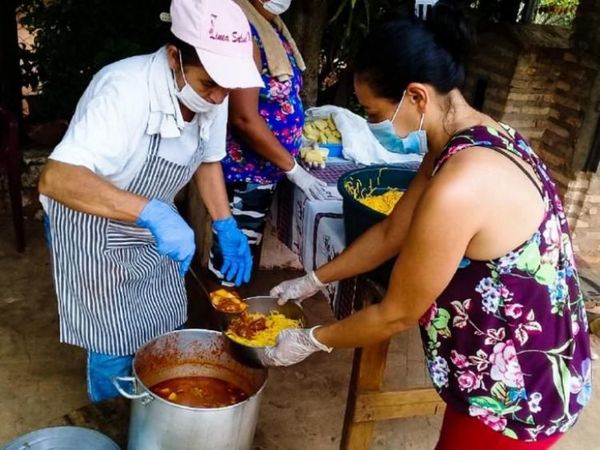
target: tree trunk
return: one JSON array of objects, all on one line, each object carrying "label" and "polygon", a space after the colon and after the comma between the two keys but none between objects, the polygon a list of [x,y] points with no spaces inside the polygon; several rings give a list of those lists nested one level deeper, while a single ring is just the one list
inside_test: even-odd
[{"label": "tree trunk", "polygon": [[500,20],[504,22],[516,23],[521,3],[521,0],[503,0],[500,4]]},{"label": "tree trunk", "polygon": [[286,22],[304,58],[307,68],[304,74],[304,87],[302,95],[306,107],[314,106],[316,104],[319,87],[319,69],[321,45],[323,34],[329,18],[329,6],[332,0],[303,0],[293,2],[289,12],[286,18]]},{"label": "tree trunk", "polygon": [[524,9],[523,16],[521,23],[530,24],[534,22],[537,11],[539,6],[540,0],[527,0],[526,4]]},{"label": "tree trunk", "polygon": [[21,114],[21,97],[20,74],[18,52],[17,23],[16,18],[16,0],[1,0],[0,6],[0,104],[16,114],[19,118]]}]

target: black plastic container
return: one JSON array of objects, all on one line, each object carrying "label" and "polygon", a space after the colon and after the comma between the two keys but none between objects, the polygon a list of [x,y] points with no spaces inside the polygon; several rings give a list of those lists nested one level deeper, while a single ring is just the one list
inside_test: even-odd
[{"label": "black plastic container", "polygon": [[[345,184],[348,180],[353,181],[361,180],[363,187],[368,190],[371,185],[374,189],[373,195],[382,194],[391,188],[406,191],[417,172],[405,169],[387,165],[371,166],[351,171],[338,178],[338,189],[343,199],[343,206],[346,246],[350,245],[354,240],[374,225],[384,219],[386,215],[376,211],[362,204],[354,198],[352,194],[346,190]],[[395,258],[380,266],[369,274],[372,279],[387,286]]]}]

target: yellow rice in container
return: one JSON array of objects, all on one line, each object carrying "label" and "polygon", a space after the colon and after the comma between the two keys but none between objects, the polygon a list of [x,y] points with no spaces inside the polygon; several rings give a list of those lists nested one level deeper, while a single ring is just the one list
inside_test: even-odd
[{"label": "yellow rice in container", "polygon": [[[233,340],[239,343],[247,346],[256,347],[275,346],[279,333],[284,330],[290,328],[301,328],[300,320],[290,319],[278,312],[273,311],[267,315],[259,313],[247,313],[246,316],[248,320],[255,320],[264,317],[266,322],[266,328],[256,332],[252,339],[248,339],[240,336],[230,329],[226,330],[226,335]],[[235,320],[244,320],[241,317]]]},{"label": "yellow rice in container", "polygon": [[399,201],[403,194],[403,192],[391,190],[379,195],[371,195],[356,199],[361,203],[374,210],[387,215],[391,214],[397,202]]},{"label": "yellow rice in container", "polygon": [[372,180],[370,180],[369,187],[363,186],[361,180],[347,180],[345,183],[345,188],[357,201],[375,211],[388,215],[392,212],[396,204],[400,199],[404,193],[396,189],[391,189],[382,194],[374,195],[376,188],[373,184]]}]

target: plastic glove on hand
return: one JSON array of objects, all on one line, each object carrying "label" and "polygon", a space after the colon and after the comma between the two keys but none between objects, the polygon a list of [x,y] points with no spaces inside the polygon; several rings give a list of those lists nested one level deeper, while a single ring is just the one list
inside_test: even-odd
[{"label": "plastic glove on hand", "polygon": [[160,255],[167,256],[180,263],[180,275],[183,277],[189,268],[195,253],[195,245],[194,232],[177,212],[173,207],[159,200],[153,199],[147,203],[136,221],[136,225],[149,229],[153,236],[156,242],[157,250]]},{"label": "plastic glove on hand", "polygon": [[302,190],[309,199],[314,200],[323,200],[329,197],[326,190],[327,184],[323,181],[311,175],[296,162],[294,162],[294,166],[291,171],[285,172],[288,179]]},{"label": "plastic glove on hand", "polygon": [[324,288],[325,286],[318,278],[315,272],[311,271],[308,275],[294,279],[285,281],[274,287],[270,292],[271,297],[279,297],[278,304],[284,304],[290,300],[294,300],[301,301],[312,296]]},{"label": "plastic glove on hand", "polygon": [[265,350],[266,361],[264,361],[267,365],[276,366],[288,366],[296,364],[302,361],[312,354],[318,351],[332,352],[332,348],[326,346],[317,340],[314,335],[314,330],[320,327],[316,326],[311,329],[288,329],[284,330],[279,334],[276,345],[272,347],[267,347]]},{"label": "plastic glove on hand", "polygon": [[228,218],[214,221],[213,226],[223,258],[223,265],[220,271],[227,281],[234,282],[238,287],[243,283],[249,282],[252,270],[253,261],[247,237],[240,231],[234,218],[230,217]]}]

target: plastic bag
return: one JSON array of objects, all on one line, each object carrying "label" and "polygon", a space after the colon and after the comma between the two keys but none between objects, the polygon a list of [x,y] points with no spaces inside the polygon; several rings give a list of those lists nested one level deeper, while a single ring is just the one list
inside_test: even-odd
[{"label": "plastic bag", "polygon": [[337,128],[342,136],[343,152],[344,158],[364,165],[383,164],[392,164],[422,161],[422,155],[414,154],[398,154],[387,151],[377,140],[371,132],[365,119],[347,109],[331,105],[325,105],[319,107],[309,108],[306,112],[306,120],[322,119],[331,116]]}]

